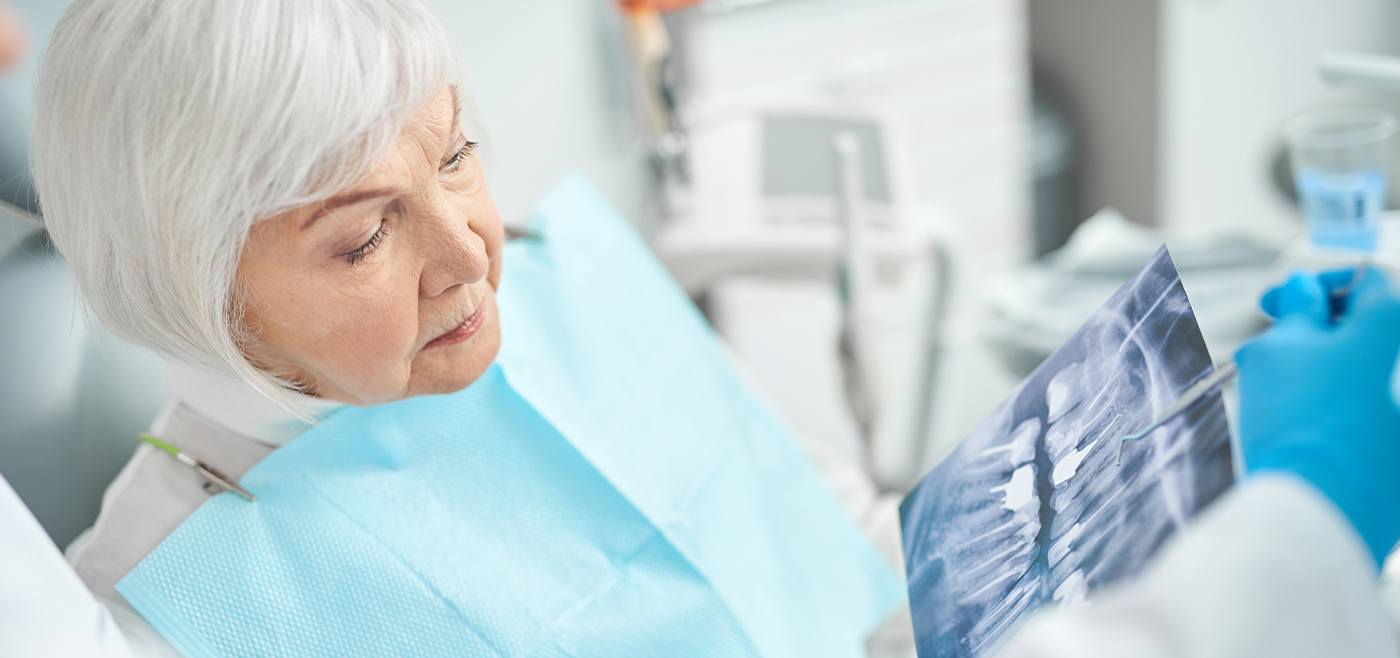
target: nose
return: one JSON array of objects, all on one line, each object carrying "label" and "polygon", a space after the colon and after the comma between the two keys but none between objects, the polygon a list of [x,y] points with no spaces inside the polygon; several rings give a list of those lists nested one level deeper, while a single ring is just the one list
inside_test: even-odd
[{"label": "nose", "polygon": [[484,239],[473,230],[469,219],[448,212],[440,214],[433,220],[434,230],[425,233],[425,263],[420,278],[420,295],[424,298],[433,298],[450,291],[460,285],[474,284],[487,276],[490,263]]}]

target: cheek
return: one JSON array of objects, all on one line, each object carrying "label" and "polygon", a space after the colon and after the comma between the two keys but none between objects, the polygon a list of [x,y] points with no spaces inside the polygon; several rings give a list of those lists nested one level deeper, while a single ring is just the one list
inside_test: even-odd
[{"label": "cheek", "polygon": [[339,362],[368,364],[372,362],[381,366],[387,363],[406,360],[417,337],[417,309],[414,296],[386,293],[382,296],[367,298],[346,298],[323,309],[322,317],[330,318],[320,341],[328,347],[334,349],[333,360]]},{"label": "cheek", "polygon": [[316,302],[319,309],[317,316],[324,319],[323,327],[308,333],[312,340],[306,347],[313,368],[342,388],[353,390],[361,388],[378,390],[400,388],[407,377],[407,364],[418,336],[418,319],[416,299],[411,286],[405,294],[404,286],[393,286],[377,290],[357,291],[355,295],[328,296]]},{"label": "cheek", "polygon": [[409,377],[409,363],[418,335],[418,312],[415,279],[386,273],[349,284],[306,285],[306,281],[271,304],[259,307],[259,316],[287,319],[276,323],[266,323],[261,341],[280,358],[327,391],[343,392],[365,402],[387,400],[402,391]]}]

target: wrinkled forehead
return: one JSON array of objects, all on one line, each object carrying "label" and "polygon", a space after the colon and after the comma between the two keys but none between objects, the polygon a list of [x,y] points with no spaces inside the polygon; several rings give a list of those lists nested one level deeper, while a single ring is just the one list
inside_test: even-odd
[{"label": "wrinkled forehead", "polygon": [[453,139],[460,126],[461,104],[460,93],[456,85],[447,85],[409,119],[405,125],[401,137],[421,142],[446,142]]}]

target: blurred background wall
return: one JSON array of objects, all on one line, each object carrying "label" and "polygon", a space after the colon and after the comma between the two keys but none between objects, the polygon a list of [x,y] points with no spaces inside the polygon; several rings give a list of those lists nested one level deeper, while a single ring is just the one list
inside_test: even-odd
[{"label": "blurred background wall", "polygon": [[1317,73],[1319,53],[1332,50],[1393,54],[1400,50],[1400,4],[1386,0],[1137,0],[1109,3],[1090,0],[1032,0],[1028,3],[1032,62],[1045,89],[1066,105],[1079,142],[1076,216],[1083,218],[1103,206],[1115,206],[1136,222],[1174,226],[1251,225],[1274,231],[1289,231],[1295,214],[1272,175],[1281,149],[1279,129],[1287,118],[1318,106],[1365,103],[1395,107],[1394,98],[1327,88]]}]

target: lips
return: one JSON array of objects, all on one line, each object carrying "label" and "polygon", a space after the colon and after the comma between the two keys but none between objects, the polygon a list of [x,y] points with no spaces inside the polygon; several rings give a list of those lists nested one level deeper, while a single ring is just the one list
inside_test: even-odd
[{"label": "lips", "polygon": [[485,304],[479,306],[475,312],[464,320],[461,324],[426,344],[423,349],[439,347],[460,343],[469,339],[479,330],[484,320]]}]

